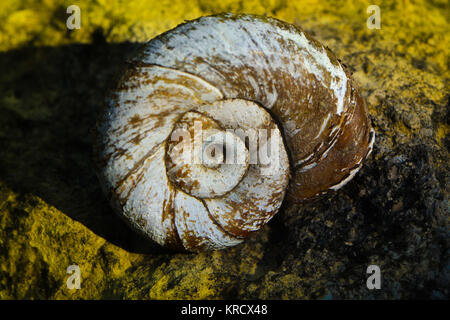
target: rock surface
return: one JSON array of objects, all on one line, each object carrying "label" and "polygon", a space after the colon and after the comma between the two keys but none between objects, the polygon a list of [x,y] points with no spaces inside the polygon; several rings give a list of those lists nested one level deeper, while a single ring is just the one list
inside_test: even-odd
[{"label": "rock surface", "polygon": [[[248,298],[252,299],[421,298],[448,299],[449,277],[449,167],[450,129],[449,60],[450,34],[448,1],[395,2],[381,5],[381,29],[367,29],[367,3],[354,1],[339,5],[332,1],[305,1],[301,3],[279,0],[222,1],[220,5],[207,1],[158,1],[151,5],[144,1],[80,1],[82,24],[81,30],[67,31],[64,1],[46,0],[43,5],[29,6],[27,0],[2,2],[0,34],[0,217],[0,299],[102,299],[115,298],[138,299],[186,299]],[[265,14],[299,25],[333,50],[352,71],[366,99],[377,136],[374,152],[363,168],[350,183],[333,195],[302,207],[285,202],[280,212],[264,229],[240,246],[222,251],[197,254],[185,254],[169,252],[138,237],[112,212],[102,194],[92,166],[91,130],[108,84],[121,69],[123,60],[142,42],[188,19],[223,11]],[[382,290],[368,290],[366,268],[372,264],[380,266],[382,274]],[[81,268],[81,290],[67,289],[67,267],[74,264]]]}]

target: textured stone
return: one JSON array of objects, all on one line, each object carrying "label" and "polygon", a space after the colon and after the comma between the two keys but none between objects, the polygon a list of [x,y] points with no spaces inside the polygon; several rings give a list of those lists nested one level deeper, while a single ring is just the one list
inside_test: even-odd
[{"label": "textured stone", "polygon": [[[0,298],[100,299],[105,298],[158,299],[187,298],[255,298],[294,299],[317,298],[448,298],[449,278],[449,125],[449,31],[447,1],[423,1],[395,2],[381,5],[381,30],[366,28],[366,2],[353,1],[340,5],[332,1],[311,0],[302,2],[268,0],[208,2],[168,1],[79,1],[82,12],[82,29],[68,32],[65,27],[66,12],[63,1],[47,0],[41,5],[29,5],[27,1],[3,1],[0,17],[5,23],[0,26],[0,209]],[[300,25],[335,52],[350,69],[367,101],[377,138],[373,154],[355,179],[332,196],[301,207],[285,202],[279,214],[260,232],[241,245],[222,251],[197,254],[182,254],[170,252],[143,240],[114,215],[103,196],[93,170],[91,132],[106,89],[122,67],[122,62],[138,44],[188,19],[223,11],[265,14]],[[371,291],[366,288],[366,267],[371,264],[379,264],[382,274],[382,290]],[[80,265],[81,290],[68,290],[66,268],[72,264]]]}]

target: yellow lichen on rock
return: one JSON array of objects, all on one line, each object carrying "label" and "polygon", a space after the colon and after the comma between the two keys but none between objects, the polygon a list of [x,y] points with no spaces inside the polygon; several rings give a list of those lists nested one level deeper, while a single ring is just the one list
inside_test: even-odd
[{"label": "yellow lichen on rock", "polygon": [[156,282],[150,290],[148,298],[153,299],[165,300],[178,299],[209,299],[214,298],[217,294],[211,268],[207,267],[202,270],[198,273],[194,272],[190,272],[183,275],[182,272],[180,275],[182,279],[180,283],[174,286],[168,286],[173,276],[165,274],[163,270],[158,269],[153,275],[157,279]]},{"label": "yellow lichen on rock", "polygon": [[[0,299],[23,298],[42,299],[46,298],[65,299],[90,299],[98,297],[105,288],[107,282],[119,276],[134,263],[142,259],[139,255],[129,253],[107,242],[102,238],[96,235],[80,223],[73,221],[55,208],[48,205],[36,196],[30,195],[17,195],[0,182],[0,247],[8,252],[2,253],[3,257],[0,262]],[[68,289],[67,282],[69,275],[66,269],[71,265],[76,265],[80,268],[81,282],[81,289]],[[101,262],[101,257],[106,252],[112,254],[116,263],[109,263],[106,269]]]},{"label": "yellow lichen on rock", "polygon": [[[439,260],[440,243],[439,236],[428,229],[440,212],[438,199],[446,185],[445,172],[449,134],[448,115],[448,93],[450,37],[448,0],[383,1],[263,0],[238,1],[128,0],[2,0],[0,4],[0,64],[2,72],[0,79],[0,289],[0,299],[24,298],[77,299],[125,298],[133,299],[304,298],[327,296],[327,287],[341,293],[341,297],[367,297],[367,290],[359,284],[361,275],[365,275],[364,258],[377,257],[388,280],[382,298],[394,296],[400,291],[407,297],[412,296],[402,286],[431,287],[428,274],[438,274],[439,268],[421,268],[421,262],[445,266],[444,260]],[[287,205],[279,219],[238,247],[219,252],[195,254],[134,252],[126,242],[113,244],[115,228],[102,225],[102,218],[108,218],[111,210],[100,198],[100,191],[89,163],[88,124],[93,124],[94,111],[101,103],[106,80],[113,74],[106,69],[118,64],[130,49],[129,42],[143,42],[187,20],[225,11],[267,15],[299,25],[335,52],[348,67],[366,99],[377,136],[377,142],[369,164],[358,175],[360,184],[343,188],[335,199],[321,204],[325,210],[306,212]],[[66,26],[67,6],[77,4],[81,10],[81,29],[69,31]],[[81,273],[81,290],[67,289],[68,265],[79,265]],[[381,29],[369,29],[366,24],[369,4],[378,5],[381,11]],[[439,164],[431,168],[428,161],[438,150],[443,152]],[[359,242],[344,237],[351,229],[359,235]],[[105,212],[96,218],[88,217],[81,221],[70,217],[97,215],[96,210]],[[409,244],[407,250],[397,249],[396,240]],[[396,204],[390,213],[390,202]]]}]

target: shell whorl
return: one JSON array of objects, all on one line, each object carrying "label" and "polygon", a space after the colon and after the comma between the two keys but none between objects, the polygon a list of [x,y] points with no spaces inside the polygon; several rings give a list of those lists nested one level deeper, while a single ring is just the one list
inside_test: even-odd
[{"label": "shell whorl", "polygon": [[[178,26],[148,42],[133,59],[116,89],[109,94],[107,106],[98,123],[97,130],[96,156],[100,180],[114,207],[137,229],[162,245],[190,250],[219,249],[238,244],[247,236],[267,223],[278,210],[287,191],[289,199],[299,202],[340,187],[352,178],[370,151],[374,137],[370,127],[364,102],[346,70],[331,52],[295,26],[273,19],[249,15],[226,14],[201,18]],[[205,149],[223,150],[214,144],[218,141],[227,147],[220,156],[234,161],[217,163],[204,158]],[[249,147],[247,139],[256,134],[257,149]],[[265,151],[266,163],[258,161]],[[260,139],[259,132],[264,132],[266,140]]]}]

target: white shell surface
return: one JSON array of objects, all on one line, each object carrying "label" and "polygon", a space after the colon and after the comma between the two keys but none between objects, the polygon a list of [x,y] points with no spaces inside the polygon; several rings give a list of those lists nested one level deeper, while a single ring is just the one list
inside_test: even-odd
[{"label": "white shell surface", "polygon": [[[341,133],[337,131],[331,132],[332,127],[341,123],[350,100],[347,77],[342,65],[335,59],[331,58],[323,46],[308,39],[305,33],[291,25],[285,24],[273,19],[256,19],[252,16],[222,15],[202,18],[179,26],[175,29],[152,40],[139,58],[147,63],[165,66],[197,75],[217,87],[228,98],[241,98],[259,102],[266,108],[272,110],[279,121],[284,124],[284,132],[294,163],[314,152],[318,155],[325,150],[315,150],[319,142],[327,138],[334,139]],[[325,94],[330,103],[320,108],[314,107],[323,100]],[[322,118],[332,117],[325,125],[328,130],[324,130]],[[323,117],[311,113],[311,108],[315,108],[315,113],[323,112]],[[297,112],[293,115],[292,104],[297,104]],[[286,90],[297,83],[298,90]],[[305,94],[303,90],[312,90],[311,94]],[[303,148],[297,148],[300,143]]]},{"label": "white shell surface", "polygon": [[[221,92],[204,81],[187,73],[163,67],[146,65],[136,67],[117,91],[111,94],[108,107],[98,127],[99,132],[97,144],[100,149],[100,160],[105,164],[100,173],[100,177],[120,214],[125,216],[132,226],[162,245],[183,248],[190,251],[220,249],[240,243],[250,232],[258,230],[276,213],[282,202],[288,182],[289,161],[278,128],[265,109],[252,102],[236,99],[224,100]],[[232,146],[236,156],[233,162],[212,166],[206,166],[192,144],[192,159],[179,158],[171,156],[177,145],[173,145],[172,135],[177,128],[187,124],[187,131],[195,139],[195,121],[199,121],[203,134],[201,143],[207,144],[211,136],[220,136]],[[278,150],[269,161],[278,164],[276,169],[256,163],[250,164],[249,152],[245,144],[245,133],[250,129],[265,129],[268,133],[268,144],[276,144]]]}]

